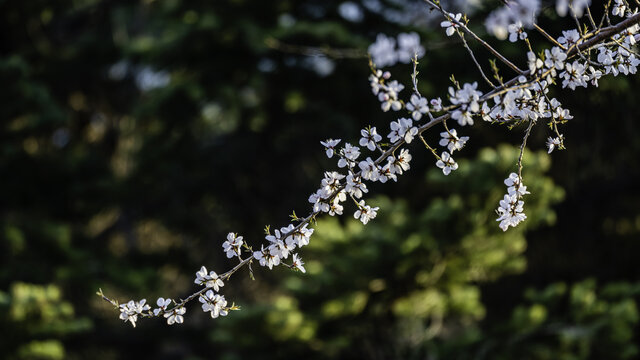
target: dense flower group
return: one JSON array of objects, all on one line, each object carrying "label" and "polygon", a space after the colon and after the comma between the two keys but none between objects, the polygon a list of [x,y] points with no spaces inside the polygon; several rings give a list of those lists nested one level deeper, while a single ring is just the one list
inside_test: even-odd
[{"label": "dense flower group", "polygon": [[503,181],[508,188],[507,193],[500,202],[497,211],[499,217],[496,221],[500,222],[499,226],[502,230],[506,231],[509,226],[515,227],[522,221],[526,219],[526,215],[523,212],[524,201],[520,200],[522,196],[529,193],[526,186],[522,182],[521,176],[515,173],[511,173],[508,178]]}]

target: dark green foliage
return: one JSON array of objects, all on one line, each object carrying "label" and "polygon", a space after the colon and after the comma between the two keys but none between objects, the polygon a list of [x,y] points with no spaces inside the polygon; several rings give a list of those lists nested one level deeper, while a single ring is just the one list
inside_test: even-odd
[{"label": "dark green foliage", "polygon": [[[337,14],[338,1],[177,1],[31,0],[0,2],[0,327],[0,359],[187,359],[294,358],[625,359],[637,357],[640,206],[639,175],[638,77],[602,79],[600,89],[555,92],[576,117],[565,130],[567,151],[554,153],[553,160],[537,150],[525,153],[524,179],[532,194],[525,197],[528,219],[521,228],[500,232],[493,211],[505,190],[502,180],[515,169],[516,147],[521,140],[523,128],[508,130],[483,124],[459,131],[472,137],[468,147],[456,156],[461,168],[446,178],[434,167],[435,159],[415,141],[411,170],[396,183],[370,187],[380,215],[365,228],[350,218],[348,204],[343,219],[321,219],[311,245],[300,254],[307,263],[307,275],[280,269],[270,272],[254,265],[257,281],[251,281],[246,271],[236,274],[222,291],[243,310],[213,321],[194,306],[188,308],[184,325],[169,327],[160,319],[141,322],[135,330],[118,319],[118,312],[94,295],[99,288],[120,300],[190,295],[194,274],[202,264],[221,272],[233,266],[220,249],[227,232],[238,232],[255,247],[262,241],[264,225],[285,226],[293,208],[301,217],[309,208],[306,198],[316,187],[323,171],[335,165],[323,156],[319,142],[331,136],[355,143],[360,129],[370,124],[385,130],[395,115],[381,113],[367,83],[367,58],[336,59],[334,72],[324,77],[310,69],[306,55],[272,49],[270,38],[290,45],[365,50],[377,33],[415,30],[384,22],[380,16],[366,11],[363,23],[348,23]],[[451,72],[462,81],[479,78],[462,47],[448,42],[436,26],[418,29],[429,51],[420,64],[420,89],[427,97],[444,96]],[[147,70],[171,76],[165,87],[142,89],[139,77]],[[548,133],[539,125],[530,138],[531,149],[542,149]],[[393,76],[408,84],[410,66],[395,66]],[[509,44],[497,44],[522,63],[525,53]],[[572,26],[554,19],[550,30]],[[426,137],[434,145],[439,128]],[[482,29],[481,21],[472,19],[473,29]]]}]

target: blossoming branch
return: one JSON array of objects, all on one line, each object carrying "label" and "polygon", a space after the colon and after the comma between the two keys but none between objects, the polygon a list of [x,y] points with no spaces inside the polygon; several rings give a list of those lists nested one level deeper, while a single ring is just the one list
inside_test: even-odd
[{"label": "blossoming branch", "polygon": [[[540,0],[513,0],[491,13],[485,23],[487,31],[500,39],[522,44],[527,50],[526,68],[522,69],[501,54],[469,28],[467,15],[447,12],[438,1],[424,0],[426,6],[440,12],[443,18],[440,24],[447,36],[458,36],[482,78],[481,82],[459,83],[452,74],[446,98],[427,99],[418,90],[417,63],[425,52],[416,33],[400,34],[397,39],[381,34],[369,48],[371,73],[369,80],[372,92],[379,99],[381,111],[401,113],[389,125],[388,132],[381,126],[369,126],[361,130],[355,145],[340,139],[329,139],[320,142],[328,158],[337,159],[337,170],[325,172],[319,188],[308,197],[312,209],[306,217],[291,216],[292,223],[272,231],[267,225],[265,242],[254,248],[236,233],[229,233],[222,246],[227,257],[237,259],[237,266],[220,274],[203,266],[196,273],[194,283],[202,288],[180,301],[161,297],[157,299],[155,309],[144,300],[121,303],[109,298],[100,290],[97,294],[120,311],[120,319],[135,325],[141,318],[164,317],[169,325],[183,323],[187,304],[197,298],[204,312],[216,319],[240,308],[233,303],[229,304],[221,290],[232,275],[244,267],[256,262],[261,266],[269,268],[282,265],[305,273],[304,262],[296,251],[307,245],[314,232],[312,224],[321,214],[344,215],[346,203],[353,202],[353,216],[365,225],[377,216],[379,208],[368,205],[363,198],[369,191],[366,183],[395,181],[409,169],[412,157],[407,146],[418,139],[435,158],[435,164],[447,176],[460,167],[452,155],[463,148],[470,139],[451,126],[471,126],[480,121],[511,127],[525,125],[519,159],[505,181],[507,191],[497,208],[499,227],[504,231],[526,220],[523,196],[529,194],[523,180],[523,154],[533,127],[541,123],[548,125],[551,133],[546,144],[549,152],[564,148],[564,138],[559,128],[573,117],[557,98],[550,98],[549,91],[553,85],[574,90],[579,87],[597,86],[601,76],[635,74],[640,63],[635,45],[640,39],[640,13],[626,0],[608,1],[605,5],[605,13],[599,21],[594,20],[589,8],[590,0],[557,0],[555,9],[560,16],[572,16],[577,28],[564,31],[556,39],[536,24],[541,8]],[[391,73],[380,68],[398,63],[413,63],[411,93],[405,101],[400,95],[406,86],[392,79]],[[467,36],[496,58],[488,69],[482,68]],[[541,53],[534,53],[528,32],[534,29],[552,44]],[[422,134],[441,124],[439,150],[428,143]],[[498,61],[515,74],[506,82],[499,73]],[[483,93],[481,83],[489,89]]]}]

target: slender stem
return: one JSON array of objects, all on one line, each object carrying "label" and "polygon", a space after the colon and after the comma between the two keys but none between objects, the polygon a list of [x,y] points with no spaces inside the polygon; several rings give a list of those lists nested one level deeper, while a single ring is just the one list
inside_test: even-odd
[{"label": "slender stem", "polygon": [[493,88],[497,88],[496,87],[488,78],[485,74],[482,68],[475,57],[473,52],[466,41],[464,37],[464,34],[462,33],[457,29],[456,28],[456,33],[458,34],[462,41],[464,46],[467,50],[469,54],[479,71],[484,80]]},{"label": "slender stem", "polygon": [[534,24],[534,28],[541,34],[551,42],[555,45],[566,51],[566,49],[564,46],[557,42],[557,40],[550,35],[543,29],[538,25],[536,24]]},{"label": "slender stem", "polygon": [[521,180],[522,178],[522,169],[523,167],[522,162],[524,153],[524,149],[526,148],[527,141],[530,134],[535,123],[535,121],[531,119],[530,118],[528,127],[527,127],[523,141],[520,147],[520,152],[517,165],[518,165],[518,175]]},{"label": "slender stem", "polygon": [[590,9],[590,7],[587,7],[587,15],[592,27],[594,31],[598,29],[592,16]]},{"label": "slender stem", "polygon": [[445,18],[458,26],[473,37],[477,41],[484,47],[501,61],[517,73],[521,75],[524,71],[520,69],[492,47],[488,43],[482,39],[472,31],[463,23],[452,18],[441,6],[436,4],[430,0],[423,0],[424,2],[437,9],[443,14]]}]

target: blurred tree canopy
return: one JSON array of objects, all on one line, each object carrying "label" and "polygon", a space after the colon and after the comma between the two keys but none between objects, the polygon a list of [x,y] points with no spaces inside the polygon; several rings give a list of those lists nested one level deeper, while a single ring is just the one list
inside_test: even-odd
[{"label": "blurred tree canopy", "polygon": [[[94,294],[99,287],[120,300],[184,296],[192,290],[193,275],[202,264],[221,272],[233,265],[220,250],[227,232],[239,232],[253,245],[261,243],[263,225],[285,226],[292,209],[302,215],[323,171],[335,165],[324,157],[319,141],[332,137],[354,142],[361,128],[371,124],[385,129],[391,115],[382,113],[369,88],[366,48],[378,33],[418,32],[428,53],[420,62],[420,89],[427,97],[444,96],[451,72],[464,82],[478,77],[461,44],[444,37],[436,19],[417,1],[248,1],[0,0],[0,245],[0,357],[8,359],[221,359],[301,357],[307,358],[586,359],[637,359],[638,335],[640,201],[638,156],[640,152],[638,77],[603,78],[599,90],[556,91],[575,117],[565,130],[567,151],[553,153],[553,160],[541,150],[548,134],[543,125],[534,129],[523,175],[530,190],[525,226],[504,233],[498,229],[493,210],[504,191],[502,181],[512,170],[523,129],[506,129],[485,124],[463,129],[472,140],[459,157],[460,170],[446,178],[435,168],[429,153],[413,146],[411,170],[395,184],[371,187],[381,213],[365,228],[348,217],[321,219],[309,248],[301,254],[307,264],[308,274],[256,269],[254,282],[244,271],[235,275],[223,290],[228,299],[242,305],[242,310],[215,321],[189,306],[184,325],[169,327],[160,320],[144,321],[135,330],[117,318],[118,313]],[[482,17],[500,2],[450,1],[452,7],[469,10],[473,27],[483,34]],[[542,25],[556,34],[575,25],[546,11]],[[524,62],[524,49],[490,40],[517,61]],[[393,66],[393,75],[408,84],[411,67]],[[348,57],[324,56],[310,49],[330,50]]]}]

